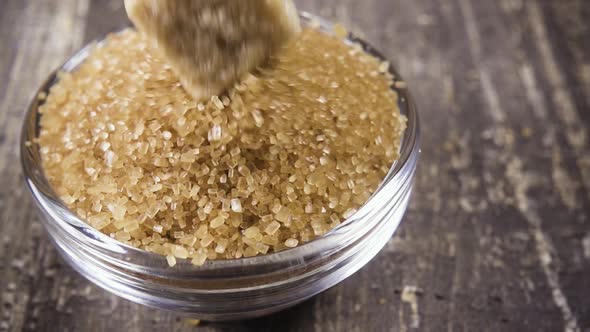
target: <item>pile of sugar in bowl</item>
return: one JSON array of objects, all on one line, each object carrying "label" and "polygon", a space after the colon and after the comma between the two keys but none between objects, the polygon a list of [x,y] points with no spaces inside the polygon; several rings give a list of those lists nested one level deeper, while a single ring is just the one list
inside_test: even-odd
[{"label": "pile of sugar in bowl", "polygon": [[364,52],[360,46],[346,44],[343,39],[313,28],[307,28],[274,55],[268,66],[248,75],[224,94],[199,103],[187,94],[167,63],[142,35],[131,29],[110,36],[98,46],[75,72],[61,74],[41,107],[41,131],[38,139],[45,173],[51,184],[70,209],[94,228],[126,244],[165,256],[172,267],[178,259],[191,259],[193,264],[202,265],[206,260],[239,258],[271,253],[294,247],[324,234],[352,215],[375,191],[397,158],[406,119],[400,114],[387,64]]}]

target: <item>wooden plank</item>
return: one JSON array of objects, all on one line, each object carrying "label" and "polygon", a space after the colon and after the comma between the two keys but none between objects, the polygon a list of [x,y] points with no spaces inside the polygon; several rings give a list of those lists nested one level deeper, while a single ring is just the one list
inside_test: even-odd
[{"label": "wooden plank", "polygon": [[[590,2],[583,0],[553,1],[391,0],[298,0],[299,8],[343,22],[389,56],[410,84],[418,103],[423,124],[422,139],[423,152],[412,202],[400,231],[371,263],[344,282],[297,307],[272,316],[244,322],[203,324],[201,331],[283,330],[294,331],[480,331],[581,331],[590,326],[590,233],[588,229],[590,206],[590,150],[588,140],[590,120],[590,48],[583,43],[590,38],[589,22]],[[31,210],[32,203],[20,180],[20,167],[16,164],[18,132],[28,97],[48,72],[83,43],[128,24],[120,0],[6,1],[0,2],[0,45],[0,69],[0,250],[0,295],[0,330],[79,331],[131,331],[162,330],[187,331],[194,329],[174,314],[161,312],[122,300],[95,287],[65,265],[57,255]]]},{"label": "wooden plank", "polygon": [[[551,143],[552,181],[561,203],[541,210],[544,226],[554,238],[555,247],[549,263],[553,268],[559,281],[560,291],[554,291],[555,301],[563,303],[559,306],[569,326],[590,327],[590,305],[581,295],[580,289],[590,287],[590,281],[586,276],[590,275],[590,268],[587,263],[590,256],[584,250],[584,241],[589,241],[587,213],[590,209],[590,169],[588,137],[590,90],[580,90],[586,83],[583,76],[578,76],[583,70],[590,60],[588,49],[571,43],[568,39],[575,31],[589,32],[587,22],[576,19],[590,8],[579,1],[572,1],[560,5],[546,6],[550,3],[531,4],[526,8],[536,47],[537,71],[546,92],[546,98],[555,116],[555,137]],[[562,7],[568,8],[567,17]],[[555,210],[562,212],[556,216]]]}]

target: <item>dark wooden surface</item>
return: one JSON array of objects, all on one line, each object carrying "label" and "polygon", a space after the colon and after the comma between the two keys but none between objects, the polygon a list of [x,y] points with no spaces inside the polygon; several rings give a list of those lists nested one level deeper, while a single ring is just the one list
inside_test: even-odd
[{"label": "dark wooden surface", "polygon": [[[399,232],[371,263],[341,284],[288,311],[257,320],[223,324],[202,324],[199,331],[283,330],[296,331],[590,331],[590,151],[588,137],[590,126],[590,0],[301,0],[300,8],[343,22],[362,35],[391,58],[408,81],[418,103],[422,120],[422,155],[413,200]],[[18,157],[18,136],[25,108],[34,90],[51,70],[82,44],[126,23],[122,0],[0,0],[0,331],[38,330],[45,331],[138,331],[161,330],[187,331],[194,329],[173,314],[160,312],[116,298],[83,279],[59,258],[38,221],[31,199],[24,188]]]}]

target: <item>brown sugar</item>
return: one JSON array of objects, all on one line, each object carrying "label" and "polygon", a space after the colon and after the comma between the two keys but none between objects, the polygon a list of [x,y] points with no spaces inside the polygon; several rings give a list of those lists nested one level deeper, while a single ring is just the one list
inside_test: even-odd
[{"label": "brown sugar", "polygon": [[204,103],[198,103],[185,92],[171,68],[140,34],[132,30],[110,35],[102,46],[96,47],[79,69],[72,73],[62,73],[39,110],[42,114],[39,142],[46,176],[67,206],[91,226],[126,244],[165,256],[172,267],[180,259],[190,259],[194,265],[202,265],[206,260],[250,257],[295,247],[321,236],[352,215],[374,192],[397,157],[406,120],[399,112],[396,93],[391,89],[392,77],[383,70],[383,63],[355,46],[315,29],[306,29],[273,57],[269,66],[248,76],[222,96],[215,96]]}]

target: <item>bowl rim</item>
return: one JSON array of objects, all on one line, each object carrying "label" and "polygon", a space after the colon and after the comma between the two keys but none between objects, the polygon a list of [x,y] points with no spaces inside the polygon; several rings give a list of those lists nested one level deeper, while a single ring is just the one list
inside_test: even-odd
[{"label": "bowl rim", "polygon": [[[94,48],[103,44],[108,35],[121,31],[125,29],[108,33],[93,41],[88,43],[78,50],[49,75],[34,94],[27,108],[21,133],[20,151],[21,163],[26,184],[40,209],[48,209],[40,201],[39,195],[53,203],[67,214],[67,220],[57,220],[60,227],[68,227],[69,234],[74,234],[91,241],[99,241],[102,247],[120,253],[144,256],[152,260],[160,260],[167,269],[185,273],[214,270],[243,264],[252,265],[290,261],[329,247],[334,237],[344,236],[358,229],[353,227],[362,222],[369,203],[391,182],[395,182],[403,177],[405,172],[416,165],[412,161],[419,154],[420,128],[418,113],[414,100],[405,83],[391,64],[388,71],[394,76],[394,83],[391,88],[397,93],[399,110],[407,119],[399,153],[400,155],[370,198],[351,216],[325,234],[296,247],[264,255],[229,259],[207,260],[203,266],[192,265],[188,259],[177,259],[177,265],[173,268],[168,267],[165,256],[127,245],[93,228],[68,208],[53,190],[43,172],[34,175],[30,164],[34,158],[39,159],[39,144],[30,144],[30,139],[38,137],[40,128],[39,121],[40,115],[38,111],[43,102],[37,97],[42,93],[48,93],[50,88],[59,80],[58,76],[60,72],[72,72],[87,58]],[[302,11],[300,15],[303,25],[315,26],[325,32],[331,33],[335,23],[321,17]],[[360,43],[366,52],[384,61],[388,59],[364,40],[351,33],[344,39],[348,43]],[[35,117],[34,132],[32,132],[29,124],[31,117]],[[404,82],[402,85],[394,84],[398,82]]]}]

